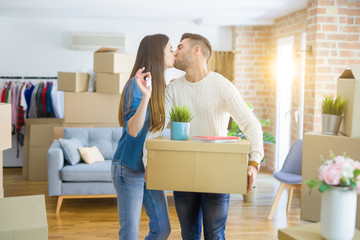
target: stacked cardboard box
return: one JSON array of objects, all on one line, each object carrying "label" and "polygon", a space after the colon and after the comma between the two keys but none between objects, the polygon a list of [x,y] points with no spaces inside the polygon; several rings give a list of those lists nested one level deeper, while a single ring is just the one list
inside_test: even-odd
[{"label": "stacked cardboard box", "polygon": [[146,147],[148,150],[147,177],[146,181],[148,189],[198,192],[246,194],[247,184],[247,177],[248,155],[250,148],[250,144],[248,140],[242,140],[232,143],[202,143],[190,141],[175,141],[168,138],[161,137],[152,139],[146,141]]},{"label": "stacked cardboard box", "polygon": [[345,70],[342,74],[338,80],[337,85],[337,94],[347,99],[346,108],[343,119],[342,124],[340,128],[340,132],[350,137],[360,137],[360,65],[351,65],[350,70]]},{"label": "stacked cardboard box", "polygon": [[64,122],[69,125],[74,124],[118,124],[118,109],[120,101],[120,94],[114,94],[94,93],[90,92],[82,93],[76,93],[66,92],[64,96],[65,113],[65,117]]},{"label": "stacked cardboard box", "polygon": [[4,194],[3,189],[3,151],[7,149],[11,148],[12,143],[11,130],[11,104],[0,103],[0,155],[0,198],[3,198]]},{"label": "stacked cardboard box", "polygon": [[23,178],[32,181],[47,181],[47,152],[54,139],[54,126],[63,126],[63,119],[53,118],[29,118],[25,120],[24,144],[23,167]]},{"label": "stacked cardboard box", "polygon": [[67,72],[58,72],[58,90],[68,92],[84,92],[88,91],[89,78],[89,74],[87,73]]},{"label": "stacked cardboard box", "polygon": [[[318,169],[321,165],[320,156],[322,155],[325,159],[329,159],[329,150],[333,151],[335,155],[343,155],[344,153],[354,159],[360,161],[360,104],[360,65],[352,65],[351,70],[347,70],[339,77],[337,87],[338,95],[347,98],[346,110],[344,114],[344,118],[340,132],[341,135],[326,135],[315,132],[306,133],[304,136],[303,143],[302,181],[301,208],[301,219],[309,221],[320,221],[320,214],[321,194],[316,190],[309,195],[309,187],[304,182],[305,180],[314,179],[318,176]],[[356,227],[360,229],[360,200],[358,197],[357,218]]]},{"label": "stacked cardboard box", "polygon": [[129,77],[134,64],[134,56],[130,54],[120,53],[116,51],[119,49],[107,48],[100,48],[95,52],[94,57],[94,72],[96,72],[96,92],[100,93],[104,93],[121,94],[122,91]]}]

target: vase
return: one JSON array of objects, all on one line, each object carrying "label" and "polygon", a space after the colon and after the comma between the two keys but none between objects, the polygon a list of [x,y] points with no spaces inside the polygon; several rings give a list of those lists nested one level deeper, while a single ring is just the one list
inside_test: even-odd
[{"label": "vase", "polygon": [[170,131],[170,139],[173,140],[188,140],[189,136],[190,123],[188,122],[171,122]]},{"label": "vase", "polygon": [[332,187],[322,193],[321,202],[321,212],[320,216],[321,228],[321,234],[325,239],[330,240],[348,240],[353,239],[355,231],[356,211],[357,201],[357,197],[356,193],[352,188],[348,187]]},{"label": "vase", "polygon": [[248,192],[250,193],[244,194],[243,193],[243,197],[244,201],[249,202],[256,202],[256,197],[257,191],[256,186],[253,186],[252,191]]},{"label": "vase", "polygon": [[341,115],[323,114],[322,115],[322,133],[325,134],[334,135],[338,135],[338,134],[342,119],[342,117]]}]

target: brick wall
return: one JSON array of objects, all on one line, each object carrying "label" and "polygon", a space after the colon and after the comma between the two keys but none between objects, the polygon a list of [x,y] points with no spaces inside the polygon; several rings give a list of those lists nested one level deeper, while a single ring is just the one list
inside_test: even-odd
[{"label": "brick wall", "polygon": [[[233,82],[238,89],[244,100],[252,104],[254,108],[254,113],[259,119],[268,118],[271,113],[268,109],[269,103],[274,103],[272,100],[273,96],[269,95],[272,86],[269,84],[271,64],[270,51],[269,47],[270,27],[263,27],[242,26],[233,28],[233,49],[235,52],[235,77]],[[271,159],[272,153],[268,151],[265,151],[265,159]],[[262,129],[265,131],[269,131],[274,129]],[[262,166],[267,163],[263,162]]]},{"label": "brick wall", "polygon": [[[301,49],[301,34],[306,32],[307,49],[311,47],[312,52],[306,54],[304,114],[304,132],[321,130],[321,101],[326,94],[336,95],[336,79],[344,69],[349,68],[349,64],[360,64],[360,0],[309,0],[307,8],[288,15],[275,20],[275,24],[271,26],[241,26],[233,27],[233,49],[236,53],[235,72],[235,78],[234,83],[245,100],[253,104],[255,113],[258,118],[269,118],[272,122],[271,126],[263,131],[269,132],[275,136],[276,132],[276,59],[277,39],[294,35],[294,54],[295,76],[293,80],[292,97],[292,142],[298,138],[299,131],[298,124],[295,120],[294,113],[299,108],[300,65],[300,56],[297,51]],[[264,144],[266,161],[262,165],[262,169],[272,172],[274,168],[275,154],[275,145]]]},{"label": "brick wall", "polygon": [[326,95],[336,95],[336,89],[337,79],[340,74],[352,64],[360,64],[360,1],[348,0],[320,0],[322,1],[309,0],[307,10],[307,45],[312,47],[312,54],[308,56],[306,66],[305,99],[304,131],[321,131],[321,102]]}]

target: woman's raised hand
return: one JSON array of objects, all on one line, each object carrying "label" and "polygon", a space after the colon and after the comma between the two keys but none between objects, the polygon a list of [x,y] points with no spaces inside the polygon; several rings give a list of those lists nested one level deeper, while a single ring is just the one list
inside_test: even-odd
[{"label": "woman's raised hand", "polygon": [[135,80],[137,84],[138,87],[142,93],[144,98],[145,97],[150,98],[151,96],[152,89],[152,85],[148,86],[147,87],[145,78],[150,78],[151,80],[151,76],[150,72],[143,73],[143,72],[145,69],[145,67],[141,67],[136,73],[135,76]]}]

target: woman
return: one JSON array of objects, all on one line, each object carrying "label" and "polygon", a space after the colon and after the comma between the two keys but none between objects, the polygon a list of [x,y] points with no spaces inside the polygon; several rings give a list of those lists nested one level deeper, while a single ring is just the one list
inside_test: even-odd
[{"label": "woman", "polygon": [[[163,130],[165,122],[165,82],[164,71],[174,65],[175,57],[168,37],[161,34],[147,36],[143,38],[140,44],[131,76],[124,88],[121,98],[119,109],[119,123],[124,129],[112,162],[112,178],[117,194],[117,200],[120,226],[119,235],[119,239],[126,240],[138,239],[141,210],[143,205],[150,220],[149,225],[149,232],[145,239],[154,239],[158,240],[163,239],[167,239],[170,233],[170,225],[165,191],[147,190],[144,179],[145,169],[143,161],[143,148],[146,136],[149,131],[154,132]],[[150,78],[153,84],[147,85],[145,78]]]}]

